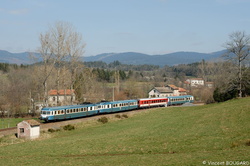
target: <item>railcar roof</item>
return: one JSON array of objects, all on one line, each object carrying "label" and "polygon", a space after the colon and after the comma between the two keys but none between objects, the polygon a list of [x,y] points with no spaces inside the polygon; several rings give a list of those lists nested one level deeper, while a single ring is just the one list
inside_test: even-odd
[{"label": "railcar roof", "polygon": [[177,98],[190,97],[194,97],[191,95],[184,95],[182,96],[170,96],[167,98]]},{"label": "railcar roof", "polygon": [[71,109],[77,108],[88,107],[95,106],[98,104],[88,104],[84,105],[72,105],[64,106],[50,107],[46,107],[41,109],[45,111],[46,110],[56,110]]},{"label": "railcar roof", "polygon": [[167,99],[167,97],[159,97],[155,98],[142,98],[138,100],[148,100],[161,99]]},{"label": "railcar roof", "polygon": [[114,101],[104,102],[98,103],[98,105],[106,105],[113,104],[126,103],[137,102],[137,100],[122,100],[118,101]]},{"label": "railcar roof", "polygon": [[137,100],[132,100],[134,99],[130,100],[122,100],[109,102],[112,104],[122,103],[133,102],[137,102]]}]

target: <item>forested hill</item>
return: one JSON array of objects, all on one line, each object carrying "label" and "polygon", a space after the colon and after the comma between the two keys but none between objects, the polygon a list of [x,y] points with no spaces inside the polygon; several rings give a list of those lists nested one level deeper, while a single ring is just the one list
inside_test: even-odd
[{"label": "forested hill", "polygon": [[[186,52],[178,52],[161,55],[151,55],[133,52],[115,53],[108,53],[100,54],[95,56],[83,57],[82,60],[86,62],[102,61],[106,63],[112,63],[110,62],[118,61],[124,64],[142,65],[144,64],[151,65],[164,66],[166,65],[171,66],[181,64],[191,64],[189,63],[199,62],[203,59],[207,61],[212,60],[217,60],[221,58],[221,56],[226,51],[222,50],[224,51],[220,51],[212,53],[208,53]],[[11,53],[7,51],[1,50],[0,51],[0,62],[2,63],[21,64],[31,64],[35,61],[30,58],[30,54],[29,52],[17,53]],[[37,53],[31,55],[34,57],[38,57]]]},{"label": "forested hill", "polygon": [[196,62],[200,62],[202,59],[207,60],[212,60],[212,61],[216,60],[221,59],[221,56],[225,53],[224,49],[223,51],[213,52],[215,53],[209,53],[185,52],[178,52],[161,55],[151,55],[133,52],[117,53],[108,53],[96,55],[97,56],[84,57],[84,61],[86,62],[97,61],[102,61],[108,63],[110,63],[114,61],[118,61],[124,64],[142,65],[145,64],[163,66],[167,65],[170,66],[181,64],[188,64]]}]

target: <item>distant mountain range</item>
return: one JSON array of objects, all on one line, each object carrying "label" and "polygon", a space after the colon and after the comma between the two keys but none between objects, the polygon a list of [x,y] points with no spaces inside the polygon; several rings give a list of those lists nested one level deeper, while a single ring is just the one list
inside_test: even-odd
[{"label": "distant mountain range", "polygon": [[[114,53],[107,53],[99,54],[95,56],[83,57],[82,60],[86,62],[97,61],[102,61],[108,63],[110,63],[114,61],[118,61],[123,64],[144,65],[142,64],[157,65],[162,66],[167,65],[171,66],[181,64],[188,64],[196,62],[200,62],[203,59],[207,61],[213,61],[221,59],[221,55],[225,54],[225,50],[211,53],[184,52],[178,52],[161,55],[151,55],[134,52]],[[11,53],[7,51],[1,50],[0,51],[0,63],[23,64],[31,64],[35,62],[31,60],[29,52],[17,53]],[[38,58],[39,54],[37,53],[33,53],[33,57],[34,56]]]}]

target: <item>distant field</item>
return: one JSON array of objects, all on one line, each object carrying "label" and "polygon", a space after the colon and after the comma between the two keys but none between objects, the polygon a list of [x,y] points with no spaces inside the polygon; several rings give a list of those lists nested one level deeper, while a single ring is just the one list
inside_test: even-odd
[{"label": "distant field", "polygon": [[[16,127],[18,123],[26,119],[31,119],[29,118],[0,118],[0,129],[8,128],[12,127]],[[35,119],[34,117],[33,119]],[[36,120],[38,120],[37,118]]]},{"label": "distant field", "polygon": [[44,132],[38,140],[30,141],[19,140],[12,136],[4,137],[0,138],[0,165],[63,165],[115,165],[113,166],[128,165],[146,165],[150,166],[155,165],[221,165],[232,164],[232,162],[241,162],[250,165],[250,98],[237,99],[223,103],[191,107],[182,107],[162,108],[149,110],[120,119],[116,117],[110,118],[108,123],[103,124],[95,120],[76,125],[76,129],[72,131],[61,131],[53,133]]}]

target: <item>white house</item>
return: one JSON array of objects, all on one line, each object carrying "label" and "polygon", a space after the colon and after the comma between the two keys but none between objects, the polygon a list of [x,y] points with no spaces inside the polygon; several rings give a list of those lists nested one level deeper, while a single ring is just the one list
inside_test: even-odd
[{"label": "white house", "polygon": [[176,96],[187,95],[187,91],[183,88],[176,87],[175,85],[167,85],[163,87],[155,87],[149,91],[149,98],[157,97],[161,97]]},{"label": "white house", "polygon": [[173,96],[173,91],[171,90],[167,87],[154,87],[154,88],[150,90],[148,94],[149,94],[149,98],[158,97],[164,97]]},{"label": "white house", "polygon": [[205,83],[203,79],[201,78],[190,78],[192,79],[187,79],[186,82],[187,83],[192,87],[203,86],[205,85]]},{"label": "white house", "polygon": [[[48,104],[52,106],[56,106],[57,104],[58,103],[64,103],[69,104],[72,102],[70,101],[75,102],[75,91],[70,89],[67,89],[63,90],[58,90],[60,91],[54,90],[50,90],[48,94]],[[57,100],[57,99],[60,100],[58,101]],[[58,98],[56,97],[58,96]]]},{"label": "white house", "polygon": [[34,139],[39,137],[40,135],[40,123],[35,120],[31,119],[29,120],[25,120],[17,124],[17,132],[18,138]]}]

